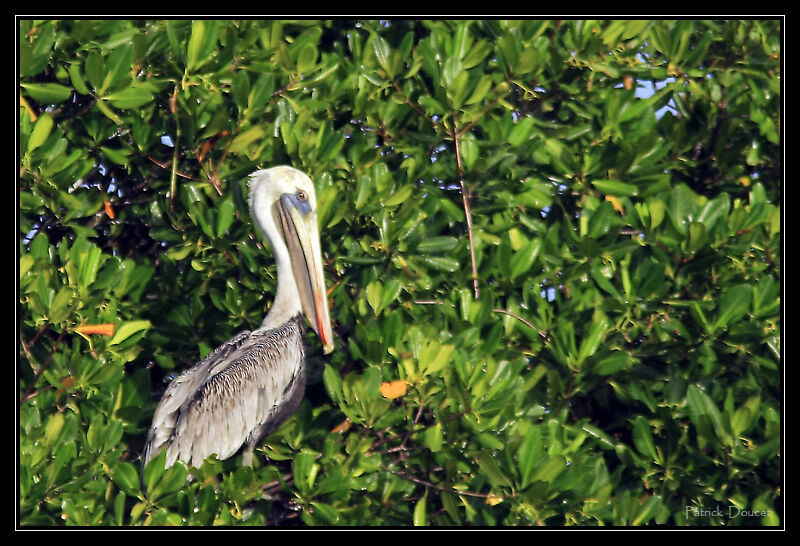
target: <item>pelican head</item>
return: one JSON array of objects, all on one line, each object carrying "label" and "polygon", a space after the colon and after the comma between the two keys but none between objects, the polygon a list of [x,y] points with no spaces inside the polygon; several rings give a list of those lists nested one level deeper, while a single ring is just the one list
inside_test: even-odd
[{"label": "pelican head", "polygon": [[315,190],[312,180],[302,172],[289,166],[280,166],[253,172],[249,178],[249,203],[254,222],[260,233],[268,240],[274,251],[278,272],[278,289],[272,307],[262,323],[261,328],[273,328],[283,324],[301,312],[305,315],[321,340],[325,354],[333,351],[333,343],[321,255]]}]

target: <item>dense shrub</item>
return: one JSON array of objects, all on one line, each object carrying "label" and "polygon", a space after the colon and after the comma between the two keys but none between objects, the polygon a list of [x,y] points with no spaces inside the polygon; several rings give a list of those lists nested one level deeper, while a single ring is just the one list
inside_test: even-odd
[{"label": "dense shrub", "polygon": [[[494,21],[237,21],[19,20],[19,286],[18,327],[19,525],[70,525],[781,525],[781,78],[780,21]],[[259,325],[276,287],[273,256],[253,230],[246,204],[245,175],[281,163],[303,169],[315,180],[337,350],[323,359],[317,338],[310,334],[312,383],[299,410],[259,448],[253,468],[211,458],[199,469],[149,465],[140,481],[140,453],[155,405],[171,377],[241,330]]]}]

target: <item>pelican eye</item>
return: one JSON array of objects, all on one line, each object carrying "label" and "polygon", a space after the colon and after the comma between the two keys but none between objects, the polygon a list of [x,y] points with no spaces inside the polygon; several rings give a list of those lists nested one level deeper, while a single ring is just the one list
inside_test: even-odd
[{"label": "pelican eye", "polygon": [[296,194],[297,199],[302,202],[308,201],[307,200],[307,196],[305,192],[301,190],[298,190],[298,192]]}]

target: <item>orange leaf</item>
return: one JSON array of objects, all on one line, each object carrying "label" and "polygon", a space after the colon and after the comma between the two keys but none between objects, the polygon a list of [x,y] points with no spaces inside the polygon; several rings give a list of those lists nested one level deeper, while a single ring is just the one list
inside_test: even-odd
[{"label": "orange leaf", "polygon": [[115,213],[109,201],[105,200],[104,203],[104,208],[105,212],[111,219],[115,219]]},{"label": "orange leaf", "polygon": [[627,90],[631,90],[633,87],[633,80],[632,76],[628,75],[624,75],[624,88]]},{"label": "orange leaf", "polygon": [[105,323],[101,324],[87,325],[75,328],[75,331],[82,334],[91,335],[97,334],[98,335],[105,335],[110,337],[114,335],[115,327],[114,323]]},{"label": "orange leaf", "polygon": [[389,399],[394,399],[403,396],[407,390],[407,382],[404,380],[397,380],[390,382],[383,382],[380,387],[380,393],[385,397]]},{"label": "orange leaf", "polygon": [[331,432],[336,433],[343,433],[347,431],[350,427],[352,423],[350,419],[349,418],[345,418],[345,420],[341,423],[332,429]]}]

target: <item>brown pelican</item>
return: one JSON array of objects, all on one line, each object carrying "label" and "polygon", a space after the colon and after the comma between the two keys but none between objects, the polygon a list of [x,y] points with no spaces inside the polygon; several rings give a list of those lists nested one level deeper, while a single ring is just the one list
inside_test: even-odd
[{"label": "brown pelican", "polygon": [[155,412],[143,454],[143,466],[161,450],[166,449],[166,467],[173,465],[177,459],[199,468],[205,458],[213,454],[222,460],[232,457],[244,444],[243,464],[251,464],[253,449],[261,438],[275,430],[299,405],[305,391],[305,324],[301,315],[305,315],[320,338],[326,354],[332,351],[333,344],[323,272],[313,183],[307,175],[291,167],[281,166],[255,172],[249,178],[249,203],[255,226],[272,247],[277,265],[278,288],[272,306],[258,329],[240,332],[170,383]]}]

